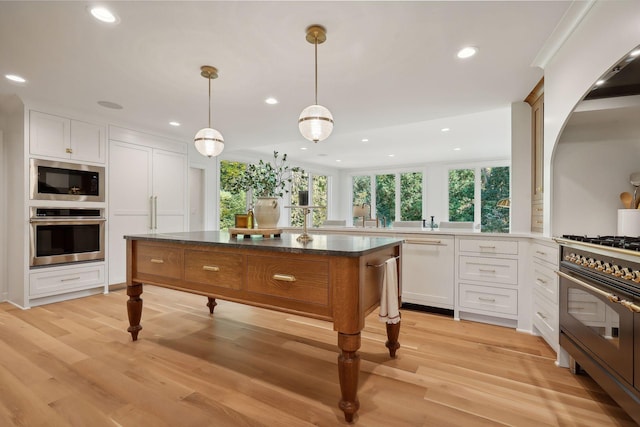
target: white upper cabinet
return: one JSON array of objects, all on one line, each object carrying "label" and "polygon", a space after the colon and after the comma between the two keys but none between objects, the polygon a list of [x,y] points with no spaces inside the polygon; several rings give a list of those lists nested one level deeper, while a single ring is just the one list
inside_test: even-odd
[{"label": "white upper cabinet", "polygon": [[106,157],[106,132],[103,126],[30,110],[30,136],[29,140],[30,154],[36,156],[54,157],[60,159],[99,163],[105,163]]}]

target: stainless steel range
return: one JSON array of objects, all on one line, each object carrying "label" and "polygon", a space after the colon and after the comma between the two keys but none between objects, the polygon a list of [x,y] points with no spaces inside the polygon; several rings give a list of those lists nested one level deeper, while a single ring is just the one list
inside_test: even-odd
[{"label": "stainless steel range", "polygon": [[640,425],[640,237],[606,236],[591,237],[566,235],[555,239],[560,245],[560,332],[560,345],[571,356],[571,368],[574,373],[584,369]]}]

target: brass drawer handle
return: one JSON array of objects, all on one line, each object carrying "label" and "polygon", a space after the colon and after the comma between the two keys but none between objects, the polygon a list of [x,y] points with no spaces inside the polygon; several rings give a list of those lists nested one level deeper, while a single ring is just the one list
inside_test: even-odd
[{"label": "brass drawer handle", "polygon": [[541,255],[546,256],[546,252],[541,251],[537,250],[536,249],[536,254],[537,254]]},{"label": "brass drawer handle", "polygon": [[548,319],[547,318],[547,316],[546,316],[542,313],[538,311],[536,312],[538,316],[544,320]]},{"label": "brass drawer handle", "polygon": [[164,262],[164,260],[162,259],[153,259],[153,258],[149,261],[152,263],[159,264],[163,264]]},{"label": "brass drawer handle", "polygon": [[491,273],[495,273],[497,271],[494,269],[485,269],[479,268],[478,270],[481,272]]},{"label": "brass drawer handle", "polygon": [[73,153],[73,150],[70,148],[66,148],[65,151],[66,153],[71,154]]},{"label": "brass drawer handle", "polygon": [[537,278],[537,281],[541,284],[546,286],[547,282],[548,284],[547,280],[545,280],[541,278]]},{"label": "brass drawer handle", "polygon": [[204,265],[202,268],[203,270],[208,271],[217,272],[219,271],[219,267],[218,266],[214,266]]},{"label": "brass drawer handle", "polygon": [[70,281],[80,280],[82,278],[78,276],[79,277],[74,277],[62,279],[59,281],[63,282]]},{"label": "brass drawer handle", "polygon": [[495,245],[479,245],[479,248],[484,249],[494,249],[496,248]]},{"label": "brass drawer handle", "polygon": [[281,274],[274,274],[272,277],[274,280],[290,282],[295,282],[296,280],[295,276],[291,275]]},{"label": "brass drawer handle", "polygon": [[495,302],[497,301],[493,298],[478,297],[478,300],[485,302]]}]

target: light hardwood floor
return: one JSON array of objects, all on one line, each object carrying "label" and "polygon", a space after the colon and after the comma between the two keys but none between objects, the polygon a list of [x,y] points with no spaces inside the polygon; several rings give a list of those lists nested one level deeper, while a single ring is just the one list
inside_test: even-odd
[{"label": "light hardwood floor", "polygon": [[[144,290],[143,329],[137,342],[132,342],[127,327],[125,290],[22,311],[7,303],[0,304],[0,426],[199,426],[332,426],[347,425],[337,405],[339,395],[336,334],[326,322],[220,301],[213,317],[208,314],[206,298],[146,285]],[[362,339],[359,396],[361,406],[354,425],[394,427],[409,426],[632,426],[636,424],[587,376],[573,376],[565,369],[554,367],[554,354],[542,339],[509,329],[462,321],[458,323],[447,317],[404,310],[398,358],[390,361],[384,344],[386,332],[374,313],[368,318]]]}]

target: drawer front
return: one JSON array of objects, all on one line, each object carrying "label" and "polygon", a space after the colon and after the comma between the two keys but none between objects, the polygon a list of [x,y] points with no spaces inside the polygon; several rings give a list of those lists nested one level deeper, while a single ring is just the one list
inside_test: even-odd
[{"label": "drawer front", "polygon": [[558,277],[554,269],[545,264],[537,262],[533,262],[533,277],[534,289],[537,289],[539,293],[545,297],[551,302],[557,305],[558,303]]},{"label": "drawer front", "polygon": [[559,260],[559,251],[557,246],[553,247],[548,246],[537,243],[533,243],[533,255],[534,259],[535,259],[549,263],[557,267]]},{"label": "drawer front", "polygon": [[499,254],[518,255],[518,242],[514,240],[513,241],[495,240],[469,239],[465,239],[461,238],[459,241],[459,250],[462,252],[472,252],[482,254]]},{"label": "drawer front", "polygon": [[513,289],[498,288],[487,286],[482,286],[460,283],[459,286],[459,304],[461,307],[498,313],[513,315],[517,315],[517,290]]},{"label": "drawer front", "polygon": [[534,292],[534,324],[547,342],[553,349],[557,351],[559,335],[558,306],[550,303],[547,299]]},{"label": "drawer front", "polygon": [[531,231],[538,232],[542,232],[544,223],[543,219],[544,207],[543,201],[534,201],[531,206]]},{"label": "drawer front", "polygon": [[241,289],[245,270],[246,258],[244,255],[210,251],[185,250],[185,280],[214,286],[232,289]]},{"label": "drawer front", "polygon": [[148,275],[158,276],[166,278],[170,278],[181,279],[184,263],[183,254],[183,249],[179,248],[145,244],[144,242],[138,242],[136,246],[135,260],[138,273]]},{"label": "drawer front", "polygon": [[40,296],[53,295],[61,293],[104,286],[105,282],[104,265],[100,265],[85,267],[80,267],[51,271],[42,271],[30,274],[30,296]]},{"label": "drawer front", "polygon": [[255,293],[295,301],[325,306],[329,305],[329,269],[327,261],[314,261],[298,259],[293,261],[288,257],[270,257],[250,256],[247,260],[247,291]]},{"label": "drawer front", "polygon": [[459,256],[459,279],[516,285],[518,276],[517,271],[517,260],[513,259],[494,258],[463,256]]}]

